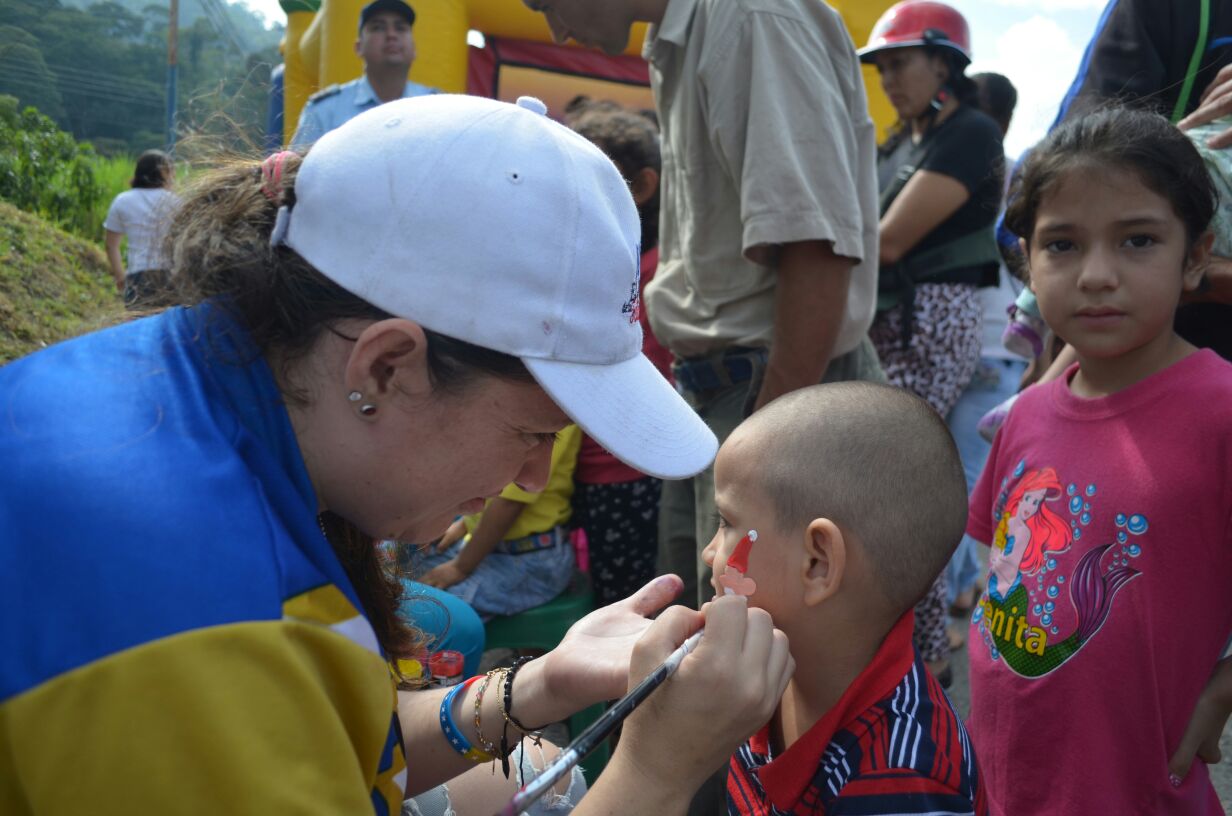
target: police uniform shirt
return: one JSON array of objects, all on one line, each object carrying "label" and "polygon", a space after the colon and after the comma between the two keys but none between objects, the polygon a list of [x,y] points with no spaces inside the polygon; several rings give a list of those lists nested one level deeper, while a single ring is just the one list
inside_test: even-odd
[{"label": "police uniform shirt", "polygon": [[[358,114],[382,104],[365,75],[345,83],[332,85],[312,95],[302,111],[291,145],[298,146],[310,145],[326,133],[340,126]],[[422,85],[408,80],[404,89],[403,98],[440,93],[437,89]]]}]

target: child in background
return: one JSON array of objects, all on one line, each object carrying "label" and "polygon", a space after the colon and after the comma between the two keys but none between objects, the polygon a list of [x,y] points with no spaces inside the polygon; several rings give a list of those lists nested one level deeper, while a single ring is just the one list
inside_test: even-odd
[{"label": "child in background", "polygon": [[796,668],[774,719],[743,746],[731,760],[727,786],[729,813],[986,814],[979,772],[961,721],[912,644],[914,605],[927,592],[961,537],[965,520],[966,484],[956,448],[945,424],[927,402],[900,388],[854,382],[806,387],[775,400],[743,422],[722,446],[715,464],[716,498],[721,528],[702,554],[713,570],[716,592],[726,586],[766,611],[786,636]]},{"label": "child in background", "polygon": [[[570,519],[574,472],[581,438],[580,429],[572,424],[555,435],[547,484],[539,493],[528,492],[515,484],[507,486],[498,497],[487,501],[481,513],[466,516],[454,522],[436,547],[413,553],[413,568],[423,584],[444,589],[466,601],[485,620],[498,615],[513,615],[552,600],[569,586],[576,567],[574,554],[565,526]],[[552,440],[542,438],[536,444],[552,444]]]},{"label": "child in background", "polygon": [[[587,436],[583,437],[577,465],[574,523],[584,532],[587,542],[592,583],[599,605],[605,605],[627,597],[655,575],[661,481],[624,465]],[[642,223],[642,256],[638,298],[654,274],[658,261],[659,174],[660,166],[659,136],[653,123],[640,114],[604,103],[575,101],[568,124],[609,156],[628,180]],[[635,306],[629,318],[640,320],[643,334],[643,352],[670,381],[671,353],[659,344],[650,329],[644,309]]]},{"label": "child in background", "polygon": [[1215,193],[1200,156],[1186,136],[1156,114],[1114,108],[1067,122],[1036,147],[1026,162],[1005,222],[1019,237],[1042,316],[1079,358],[1061,377],[1024,391],[999,432],[970,503],[969,536],[992,546],[988,589],[975,612],[969,639],[972,708],[968,723],[977,748],[993,813],[1129,813],[1208,814],[1223,813],[1206,768],[1194,755],[1211,760],[1232,702],[1232,662],[1220,658],[1232,632],[1232,534],[1228,523],[1232,510],[1232,367],[1209,350],[1198,350],[1173,332],[1173,318],[1183,293],[1198,288],[1211,246]]}]

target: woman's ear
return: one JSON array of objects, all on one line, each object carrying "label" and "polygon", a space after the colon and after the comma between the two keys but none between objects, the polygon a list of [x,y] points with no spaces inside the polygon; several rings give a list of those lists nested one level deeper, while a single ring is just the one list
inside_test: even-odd
[{"label": "woman's ear", "polygon": [[422,327],[410,320],[392,318],[372,323],[360,332],[346,362],[344,377],[344,389],[351,394],[359,393],[361,397],[353,400],[377,408],[394,394],[396,378],[397,391],[411,395],[425,395],[431,392],[431,383],[428,371],[427,354],[427,339]]},{"label": "woman's ear", "polygon": [[930,58],[930,66],[938,79],[943,85],[950,81],[951,77],[951,67],[947,59],[940,54],[933,54]]},{"label": "woman's ear", "polygon": [[816,606],[834,595],[842,585],[846,570],[848,541],[839,527],[827,518],[818,518],[811,521],[804,533],[804,556],[802,569],[803,591],[803,600],[806,606]]},{"label": "woman's ear", "polygon": [[1183,291],[1193,291],[1198,288],[1207,272],[1214,240],[1214,233],[1208,230],[1201,235],[1191,247],[1187,255],[1185,268],[1183,272]]},{"label": "woman's ear", "polygon": [[659,184],[659,174],[657,170],[651,167],[644,167],[635,174],[629,183],[631,193],[636,205],[640,207],[653,198]]}]

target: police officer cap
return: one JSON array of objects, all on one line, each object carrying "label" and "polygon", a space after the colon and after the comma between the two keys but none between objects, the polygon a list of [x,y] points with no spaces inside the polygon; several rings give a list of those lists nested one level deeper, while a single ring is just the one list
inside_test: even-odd
[{"label": "police officer cap", "polygon": [[358,25],[361,30],[366,23],[373,15],[383,12],[392,12],[401,16],[412,26],[415,20],[415,13],[411,6],[402,0],[374,0],[362,8]]}]

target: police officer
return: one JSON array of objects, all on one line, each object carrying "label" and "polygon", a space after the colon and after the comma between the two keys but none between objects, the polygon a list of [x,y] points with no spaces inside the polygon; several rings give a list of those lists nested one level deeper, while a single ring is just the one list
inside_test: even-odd
[{"label": "police officer", "polygon": [[374,0],[362,9],[355,51],[365,65],[364,75],[349,82],[329,86],[310,97],[302,112],[291,145],[310,145],[323,135],[362,112],[394,99],[438,93],[438,90],[408,80],[407,76],[416,55],[415,45],[411,31],[415,18],[415,11],[404,0]]}]

